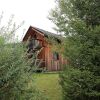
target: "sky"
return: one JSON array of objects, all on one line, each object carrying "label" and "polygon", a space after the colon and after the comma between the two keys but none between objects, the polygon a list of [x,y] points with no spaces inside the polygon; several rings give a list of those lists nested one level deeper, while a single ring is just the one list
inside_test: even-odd
[{"label": "sky", "polygon": [[[11,15],[14,14],[15,18],[15,22],[18,24],[19,24],[23,21],[26,23],[24,24],[17,33],[17,35],[19,38],[21,40],[25,34],[25,33],[28,29],[30,25],[46,30],[52,32],[56,32],[52,29],[55,25],[47,18],[51,9],[55,7],[55,0],[0,0],[0,15],[3,10],[4,14],[3,16],[5,17],[2,19],[6,19],[3,21],[5,22],[7,18],[7,21]],[[23,30],[23,29],[25,29],[24,33]]]}]

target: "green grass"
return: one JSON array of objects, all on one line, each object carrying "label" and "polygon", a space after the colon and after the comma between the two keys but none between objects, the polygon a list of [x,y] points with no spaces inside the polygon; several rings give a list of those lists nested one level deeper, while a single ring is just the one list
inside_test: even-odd
[{"label": "green grass", "polygon": [[34,75],[36,76],[35,82],[36,86],[43,94],[44,95],[47,97],[48,97],[49,100],[62,100],[62,95],[61,86],[59,84],[59,75],[56,73],[52,74],[54,73],[47,73],[49,74],[45,73],[43,74],[38,74]]}]

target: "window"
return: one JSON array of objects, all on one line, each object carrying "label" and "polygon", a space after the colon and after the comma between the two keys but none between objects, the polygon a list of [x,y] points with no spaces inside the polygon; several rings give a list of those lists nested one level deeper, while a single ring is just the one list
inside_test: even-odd
[{"label": "window", "polygon": [[40,49],[40,45],[38,40],[35,39],[37,38],[32,37],[34,38],[29,39],[29,42],[27,48],[28,46],[28,52],[29,52],[36,49]]},{"label": "window", "polygon": [[35,40],[36,39],[32,38],[29,40],[29,44],[28,45],[30,49],[33,49],[33,47],[35,44]]},{"label": "window", "polygon": [[53,55],[53,59],[55,60],[59,60],[59,54],[56,52],[54,52]]}]

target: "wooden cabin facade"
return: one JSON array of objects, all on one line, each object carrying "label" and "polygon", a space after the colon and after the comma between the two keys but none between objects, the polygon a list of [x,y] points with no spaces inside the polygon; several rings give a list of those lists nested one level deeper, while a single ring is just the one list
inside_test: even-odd
[{"label": "wooden cabin facade", "polygon": [[51,37],[55,38],[55,42],[56,41],[59,43],[61,43],[61,41],[56,34],[51,33],[47,31],[34,27],[30,26],[23,39],[23,42],[26,42],[29,38],[30,43],[29,44],[28,51],[27,51],[28,53],[32,52],[36,53],[38,59],[37,60],[38,66],[41,68],[45,69],[49,71],[57,71],[62,70],[62,67],[65,62],[61,54],[60,54],[56,51],[54,51],[56,52],[52,51],[53,45],[52,47],[52,43],[48,43],[50,42],[46,39],[49,37]]}]

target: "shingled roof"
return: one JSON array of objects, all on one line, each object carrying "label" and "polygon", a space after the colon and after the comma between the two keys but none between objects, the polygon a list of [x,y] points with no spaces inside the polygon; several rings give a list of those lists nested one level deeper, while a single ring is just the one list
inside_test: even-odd
[{"label": "shingled roof", "polygon": [[44,34],[46,38],[47,37],[53,37],[61,40],[62,36],[48,31],[35,27],[31,26],[33,28],[34,28],[38,31]]},{"label": "shingled roof", "polygon": [[28,30],[23,39],[24,40],[26,36],[27,34],[28,36],[29,30],[35,30],[39,32],[45,36],[45,37],[50,38],[48,37],[54,38],[58,41],[61,42],[63,37],[60,35],[47,31],[36,27],[30,26]]}]

